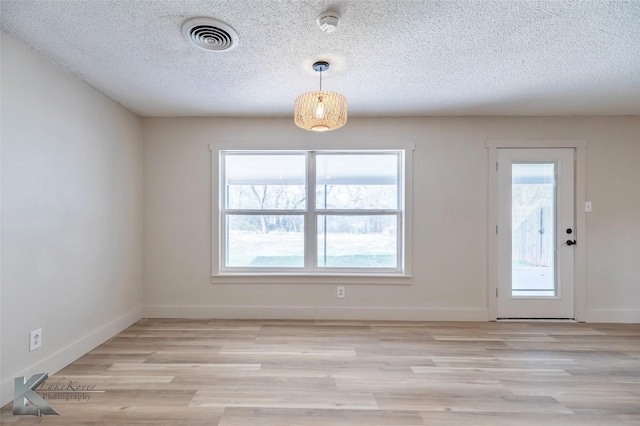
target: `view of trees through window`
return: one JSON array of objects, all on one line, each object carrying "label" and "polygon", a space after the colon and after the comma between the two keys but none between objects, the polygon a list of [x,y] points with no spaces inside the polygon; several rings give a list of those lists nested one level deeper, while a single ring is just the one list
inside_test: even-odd
[{"label": "view of trees through window", "polygon": [[[233,268],[304,268],[308,263],[305,258],[308,239],[315,239],[316,258],[312,265],[319,268],[398,268],[398,230],[400,226],[398,171],[398,154],[394,153],[367,155],[334,154],[324,155],[288,154],[225,154],[224,217],[226,266]],[[310,180],[307,161],[316,161],[315,192],[311,194],[307,184]],[[314,206],[310,206],[311,195],[315,200]],[[318,232],[313,236],[313,227]]]}]

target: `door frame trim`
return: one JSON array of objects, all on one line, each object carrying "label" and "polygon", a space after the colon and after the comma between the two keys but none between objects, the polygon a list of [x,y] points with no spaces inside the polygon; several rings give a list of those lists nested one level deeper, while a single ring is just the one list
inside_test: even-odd
[{"label": "door frame trim", "polygon": [[498,149],[570,148],[575,150],[574,185],[575,207],[574,205],[576,239],[580,242],[575,246],[574,261],[574,316],[576,321],[583,323],[586,319],[586,221],[584,206],[586,199],[586,156],[587,140],[486,140],[486,146],[488,153],[488,210],[487,239],[488,243],[487,274],[488,321],[496,321],[498,311],[497,302],[498,266],[497,251],[498,241],[496,231],[498,216],[498,192],[497,188],[498,178],[496,167]]}]

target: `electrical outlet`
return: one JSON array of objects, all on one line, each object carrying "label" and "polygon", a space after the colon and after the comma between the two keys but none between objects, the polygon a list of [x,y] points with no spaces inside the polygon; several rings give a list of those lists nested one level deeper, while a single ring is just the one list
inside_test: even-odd
[{"label": "electrical outlet", "polygon": [[337,289],[337,298],[345,298],[345,287],[343,286],[338,286]]},{"label": "electrical outlet", "polygon": [[38,329],[33,331],[30,334],[30,351],[32,351],[40,347],[42,343],[42,329]]}]

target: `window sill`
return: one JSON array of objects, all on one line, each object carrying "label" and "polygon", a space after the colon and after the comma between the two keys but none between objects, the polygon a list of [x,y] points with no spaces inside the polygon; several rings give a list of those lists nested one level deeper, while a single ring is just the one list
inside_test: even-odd
[{"label": "window sill", "polygon": [[409,285],[413,283],[413,277],[409,275],[389,274],[387,275],[381,274],[291,274],[275,273],[271,274],[267,273],[227,273],[210,275],[212,284],[333,284],[357,284],[380,285]]}]

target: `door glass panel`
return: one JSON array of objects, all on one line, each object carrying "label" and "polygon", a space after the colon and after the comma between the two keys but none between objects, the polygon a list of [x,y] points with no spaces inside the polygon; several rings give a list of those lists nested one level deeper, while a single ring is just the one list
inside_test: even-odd
[{"label": "door glass panel", "polygon": [[553,297],[557,295],[556,287],[555,224],[555,163],[513,163],[512,168],[512,277],[511,289],[512,296],[521,297]]}]

